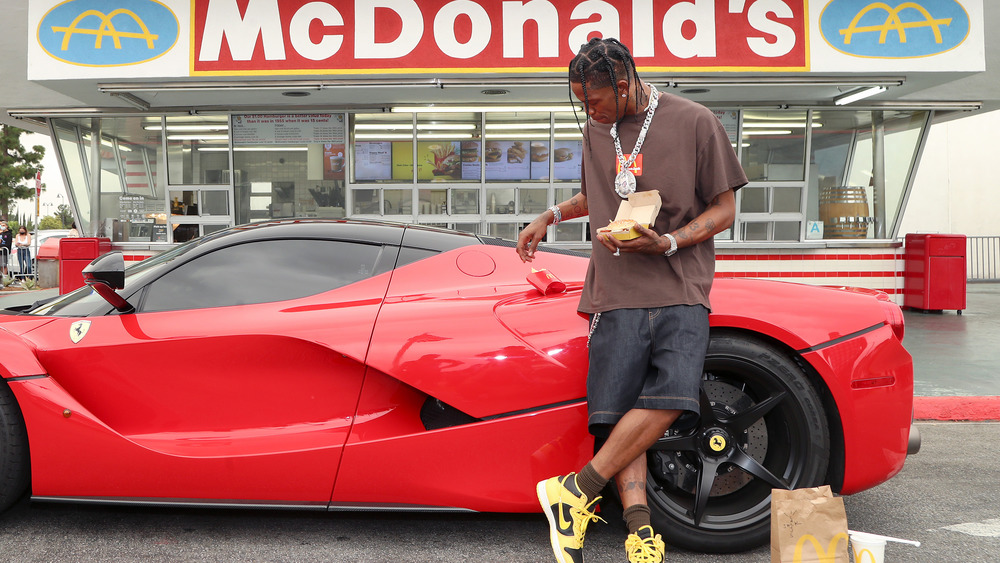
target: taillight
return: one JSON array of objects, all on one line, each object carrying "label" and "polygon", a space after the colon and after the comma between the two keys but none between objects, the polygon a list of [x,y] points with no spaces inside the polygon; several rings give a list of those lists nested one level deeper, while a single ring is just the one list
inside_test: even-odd
[{"label": "taillight", "polygon": [[878,301],[885,316],[887,324],[891,327],[898,340],[902,342],[905,334],[904,317],[901,308],[893,302],[887,299]]}]

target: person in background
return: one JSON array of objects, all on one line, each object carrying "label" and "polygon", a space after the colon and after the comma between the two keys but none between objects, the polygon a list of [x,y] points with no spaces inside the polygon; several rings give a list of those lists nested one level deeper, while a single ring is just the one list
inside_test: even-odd
[{"label": "person in background", "polygon": [[[625,545],[628,562],[662,563],[665,549],[661,536],[653,531],[646,495],[648,471],[645,452],[686,412],[688,421],[700,414],[699,392],[709,340],[709,293],[714,275],[714,235],[730,227],[735,217],[735,191],[748,182],[723,126],[710,109],[675,95],[664,93],[640,79],[628,48],[615,39],[594,39],[583,46],[569,65],[569,88],[586,108],[581,193],[545,211],[521,232],[515,248],[523,261],[530,262],[550,223],[589,215],[592,250],[578,311],[590,314],[589,367],[587,382],[588,426],[596,440],[597,454],[578,472],[541,481],[535,489],[549,523],[552,549],[559,563],[580,563],[587,525],[600,519],[594,512],[605,485],[616,480],[629,533]],[[621,202],[634,192],[658,192],[662,207],[649,228],[639,225],[635,239],[621,240],[596,231],[614,219]]]},{"label": "person in background", "polygon": [[14,239],[14,244],[16,248],[19,267],[19,277],[24,278],[28,277],[32,275],[32,269],[30,248],[31,244],[31,236],[27,231],[25,227],[20,226],[17,234]]},{"label": "person in background", "polygon": [[13,241],[13,234],[6,221],[0,221],[0,272],[4,276],[8,276],[8,263]]},{"label": "person in background", "polygon": [[69,232],[66,237],[79,237],[80,235],[78,231],[74,221],[71,225]]}]

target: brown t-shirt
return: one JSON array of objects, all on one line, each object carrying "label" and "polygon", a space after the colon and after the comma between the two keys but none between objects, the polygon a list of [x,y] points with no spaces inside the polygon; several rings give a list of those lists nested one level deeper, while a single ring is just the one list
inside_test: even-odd
[{"label": "brown t-shirt", "polygon": [[[679,304],[709,306],[709,294],[715,271],[715,249],[713,239],[682,249],[672,256],[624,253],[616,257],[597,240],[596,230],[614,219],[622,198],[613,190],[617,159],[609,125],[587,121],[583,150],[582,191],[587,198],[593,250],[579,308],[580,312],[593,313],[623,308],[653,308]],[[671,94],[662,93],[641,150],[642,170],[637,176],[637,191],[658,190],[661,197],[661,209],[651,229],[662,235],[683,227],[703,212],[714,198],[730,189],[738,189],[748,181],[721,123],[710,110],[699,104]],[[642,113],[624,118],[618,127],[623,152],[627,158],[634,146],[646,115]]]}]

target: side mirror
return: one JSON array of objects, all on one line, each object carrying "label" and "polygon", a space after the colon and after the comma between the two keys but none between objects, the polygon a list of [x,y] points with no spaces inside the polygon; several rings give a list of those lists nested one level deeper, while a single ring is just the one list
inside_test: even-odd
[{"label": "side mirror", "polygon": [[91,287],[117,310],[124,313],[134,312],[134,308],[114,290],[123,289],[125,284],[125,271],[124,258],[122,252],[111,252],[96,258],[84,268],[82,272],[85,284]]}]

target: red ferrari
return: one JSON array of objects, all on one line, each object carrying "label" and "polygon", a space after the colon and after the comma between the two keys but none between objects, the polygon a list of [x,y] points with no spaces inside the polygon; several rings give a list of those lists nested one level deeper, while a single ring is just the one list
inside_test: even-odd
[{"label": "red ferrari", "polygon": [[[503,512],[537,512],[536,481],[579,469],[593,452],[586,426],[587,321],[576,309],[588,258],[574,253],[541,250],[530,266],[520,263],[511,242],[426,227],[355,221],[294,220],[239,227],[208,235],[125,269],[121,253],[108,253],[86,267],[88,287],[0,315],[0,511],[28,494],[32,500],[177,505],[303,507],[321,510],[444,510]],[[718,279],[712,294],[712,340],[706,360],[700,419],[669,431],[649,453],[648,491],[654,520],[670,544],[700,551],[738,551],[768,542],[770,490],[830,484],[843,495],[861,491],[893,477],[920,442],[911,425],[912,361],[902,345],[904,317],[883,293],[753,280]],[[565,290],[543,293],[527,281],[532,268],[543,269],[565,282]]]}]

